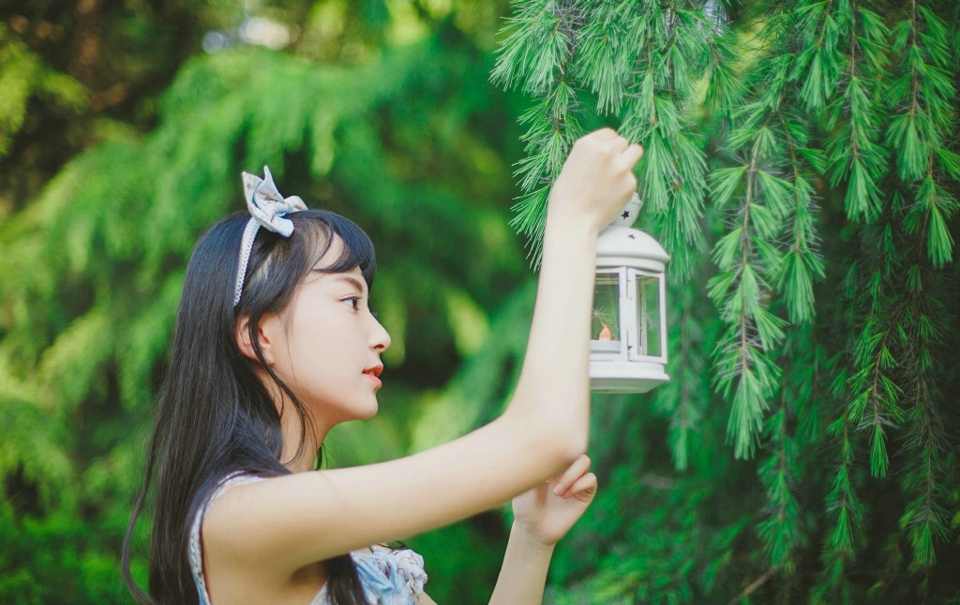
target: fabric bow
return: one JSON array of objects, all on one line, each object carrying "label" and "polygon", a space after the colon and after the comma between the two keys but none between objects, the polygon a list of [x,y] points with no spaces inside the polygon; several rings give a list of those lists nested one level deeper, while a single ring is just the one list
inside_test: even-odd
[{"label": "fabric bow", "polygon": [[264,166],[265,179],[251,173],[243,172],[242,177],[247,206],[250,214],[260,225],[269,230],[288,238],[294,230],[293,222],[283,217],[287,214],[308,209],[306,205],[302,199],[298,196],[283,197],[278,191],[269,168]]},{"label": "fabric bow", "polygon": [[427,576],[423,567],[423,558],[415,552],[405,549],[391,551],[378,549],[371,552],[362,554],[354,553],[353,558],[368,602],[372,605],[414,605],[423,591]]},{"label": "fabric bow", "polygon": [[234,307],[238,304],[241,297],[248,263],[256,233],[261,226],[284,237],[290,237],[295,229],[292,221],[283,217],[290,213],[308,209],[303,200],[298,196],[283,197],[277,189],[269,168],[264,165],[265,179],[243,171],[242,178],[248,210],[251,216],[244,229],[239,252],[237,276],[234,295]]}]

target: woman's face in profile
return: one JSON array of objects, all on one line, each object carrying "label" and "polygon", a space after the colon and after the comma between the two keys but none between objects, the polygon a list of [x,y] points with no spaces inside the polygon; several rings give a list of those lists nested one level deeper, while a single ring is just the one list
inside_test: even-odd
[{"label": "woman's face in profile", "polygon": [[[271,354],[268,358],[277,374],[307,406],[316,421],[327,428],[344,421],[372,417],[378,411],[377,392],[382,385],[378,376],[382,368],[381,355],[391,344],[390,336],[369,310],[367,286],[359,267],[340,273],[328,273],[315,269],[301,283],[289,306],[277,315],[265,316],[261,324],[263,330],[261,338],[268,339]],[[343,244],[341,238],[335,238],[327,252],[315,266],[324,267],[340,256]]]}]

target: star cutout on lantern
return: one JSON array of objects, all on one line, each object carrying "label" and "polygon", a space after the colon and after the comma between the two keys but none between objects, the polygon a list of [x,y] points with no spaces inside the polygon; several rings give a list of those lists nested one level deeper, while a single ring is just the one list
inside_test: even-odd
[{"label": "star cutout on lantern", "polygon": [[627,219],[630,215],[629,211],[625,210],[621,216],[622,219]]}]

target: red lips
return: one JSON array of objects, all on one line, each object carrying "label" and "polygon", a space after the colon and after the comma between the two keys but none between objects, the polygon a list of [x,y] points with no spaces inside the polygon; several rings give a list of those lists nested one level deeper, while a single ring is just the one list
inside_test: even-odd
[{"label": "red lips", "polygon": [[383,365],[378,365],[371,368],[364,370],[363,374],[378,388],[382,387],[382,383],[379,377],[383,369]]},{"label": "red lips", "polygon": [[376,377],[380,376],[383,370],[383,365],[379,363],[379,365],[366,369],[362,372],[365,374],[371,374]]}]

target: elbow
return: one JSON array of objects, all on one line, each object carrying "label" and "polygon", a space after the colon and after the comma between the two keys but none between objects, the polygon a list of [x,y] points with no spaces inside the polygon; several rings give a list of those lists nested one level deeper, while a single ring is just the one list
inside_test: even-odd
[{"label": "elbow", "polygon": [[572,431],[570,435],[565,435],[562,441],[558,442],[558,446],[555,453],[558,463],[564,470],[576,460],[587,452],[588,444],[588,435],[586,430],[580,431]]},{"label": "elbow", "polygon": [[500,439],[512,445],[511,450],[538,469],[535,473],[543,479],[555,476],[568,468],[573,462],[587,451],[588,443],[589,426],[587,422],[562,422],[546,420],[542,417],[507,411],[496,423],[506,432]]},{"label": "elbow", "polygon": [[510,405],[502,417],[516,430],[517,444],[522,443],[524,451],[536,454],[549,469],[551,473],[561,472],[587,451],[589,439],[589,391],[584,387],[581,401],[572,400],[570,395],[546,387],[532,390],[518,389],[513,401],[522,405]]},{"label": "elbow", "polygon": [[570,428],[550,427],[540,432],[535,437],[536,443],[533,448],[540,453],[547,468],[550,476],[563,472],[577,459],[586,453],[588,445],[588,431],[580,428]]}]

